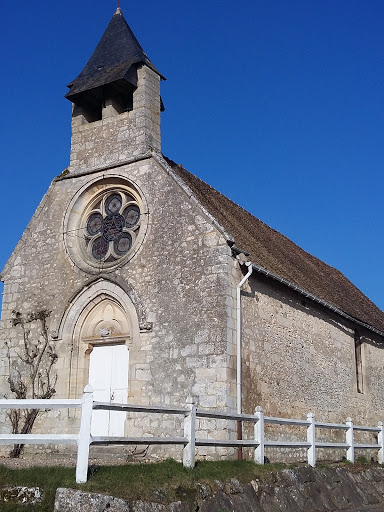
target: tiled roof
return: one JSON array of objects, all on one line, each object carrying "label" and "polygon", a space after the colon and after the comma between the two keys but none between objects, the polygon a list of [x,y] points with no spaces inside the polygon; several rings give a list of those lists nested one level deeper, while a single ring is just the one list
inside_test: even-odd
[{"label": "tiled roof", "polygon": [[355,319],[366,324],[383,333],[384,329],[384,313],[339,271],[303,250],[288,238],[270,227],[219,192],[212,187],[171,160],[167,159],[174,172],[184,181],[201,203],[235,240],[236,246],[249,253],[248,259],[253,263],[261,267],[313,295]]}]

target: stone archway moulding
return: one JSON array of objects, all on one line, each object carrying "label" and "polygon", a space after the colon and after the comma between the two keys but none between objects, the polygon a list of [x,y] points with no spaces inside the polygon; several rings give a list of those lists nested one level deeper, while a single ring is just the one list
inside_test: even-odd
[{"label": "stone archway moulding", "polygon": [[138,322],[138,327],[140,331],[148,331],[152,329],[152,323],[147,321],[147,316],[145,308],[141,300],[132,286],[121,279],[116,279],[117,282],[112,282],[109,275],[107,280],[103,274],[91,280],[78,292],[72,297],[64,314],[61,319],[57,332],[51,335],[56,339],[62,339],[68,336],[72,337],[74,328],[80,316],[86,307],[92,304],[96,305],[100,296],[109,297],[117,302],[126,312],[132,318],[137,318]]}]

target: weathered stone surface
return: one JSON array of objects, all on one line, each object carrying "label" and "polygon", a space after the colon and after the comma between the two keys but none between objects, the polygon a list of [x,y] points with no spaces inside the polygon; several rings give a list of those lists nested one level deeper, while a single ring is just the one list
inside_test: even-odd
[{"label": "weathered stone surface", "polygon": [[134,502],[131,508],[131,512],[165,512],[169,511],[169,506],[158,503],[154,503],[141,501],[138,501]]},{"label": "weathered stone surface", "polygon": [[231,499],[222,491],[218,491],[218,492],[214,494],[210,500],[202,503],[199,509],[199,512],[220,512],[224,510],[232,511],[233,507]]},{"label": "weathered stone surface", "polygon": [[224,483],[224,492],[227,494],[240,494],[244,493],[244,489],[243,487],[237,479],[233,478]]},{"label": "weathered stone surface", "polygon": [[357,487],[363,496],[364,503],[371,505],[376,504],[381,502],[384,495],[384,480],[380,478],[380,474],[376,471],[372,471],[371,469],[367,469],[367,470],[360,473],[356,473],[354,476],[354,480],[356,483]]},{"label": "weathered stone surface", "polygon": [[354,479],[352,474],[348,473],[345,469],[341,468],[336,468],[335,473],[334,480],[337,484],[334,488],[330,490],[331,497],[337,508],[341,509],[349,507],[353,505],[358,506],[366,504],[357,490],[356,483]]},{"label": "weathered stone surface", "polygon": [[364,471],[352,470],[345,468],[328,468],[324,469],[301,468],[272,474],[264,479],[242,485],[235,479],[224,482],[215,481],[214,490],[206,484],[197,484],[195,498],[191,489],[183,500],[169,504],[135,501],[130,506],[121,499],[116,502],[123,502],[126,508],[112,508],[111,497],[103,496],[93,495],[81,493],[83,501],[79,500],[79,491],[58,489],[58,496],[66,491],[66,508],[54,508],[58,512],[81,512],[88,509],[78,508],[79,503],[92,503],[96,508],[91,510],[103,511],[110,502],[110,511],[153,512],[239,512],[303,512],[368,511],[375,510],[384,512],[384,496],[380,490],[384,482],[384,468],[371,468]]},{"label": "weathered stone surface", "polygon": [[212,495],[212,491],[209,485],[198,483],[197,486],[197,495],[200,500],[208,500]]},{"label": "weathered stone surface", "polygon": [[190,507],[187,503],[179,501],[168,504],[170,505],[169,506],[169,512],[190,512]]},{"label": "weathered stone surface", "polygon": [[1,489],[0,494],[0,502],[4,502],[24,505],[29,506],[35,505],[39,503],[43,500],[43,491],[38,487],[31,487],[31,488],[23,486],[14,486],[10,487],[6,487]]},{"label": "weathered stone surface", "polygon": [[[309,302],[305,302],[295,293],[273,285],[258,273],[250,278],[242,297],[243,316],[244,378],[244,410],[252,414],[256,406],[261,405],[269,416],[303,418],[312,411],[318,421],[342,423],[351,415],[356,424],[376,426],[381,417],[380,396],[384,388],[382,380],[383,349],[374,333],[362,335],[365,371],[364,392],[357,394],[356,373],[354,354],[354,329],[339,317]],[[268,426],[267,439],[305,440],[305,429],[290,429],[277,426]],[[278,460],[291,461],[304,461],[306,457],[305,450],[285,450],[268,448],[267,455],[272,463]],[[316,429],[318,441],[345,442],[345,432]],[[322,449],[317,452],[318,460],[340,460],[346,451]],[[375,442],[374,435],[366,435],[355,433],[364,442]],[[242,277],[234,265],[233,274],[234,284]],[[248,434],[252,435],[250,426]]]},{"label": "weathered stone surface", "polygon": [[136,501],[131,504],[130,512],[190,512],[190,506],[188,503],[179,501],[168,504],[167,505],[159,503],[151,502],[140,501]]},{"label": "weathered stone surface", "polygon": [[130,508],[127,502],[121,499],[110,496],[93,493],[88,493],[70,489],[61,488],[57,489],[54,507],[54,512],[88,512],[92,511],[103,512],[130,512]]},{"label": "weathered stone surface", "polygon": [[139,500],[129,503],[125,500],[110,496],[101,494],[84,492],[71,489],[57,488],[54,510],[56,512],[148,512],[189,512],[190,508],[189,504],[179,501],[168,504],[164,504]]},{"label": "weathered stone surface", "polygon": [[[23,344],[20,330],[13,328],[10,320],[13,308],[27,313],[39,307],[50,309],[49,330],[60,333],[55,345],[59,358],[57,365],[57,398],[80,397],[88,380],[89,358],[89,343],[81,341],[83,329],[75,333],[75,326],[82,324],[85,311],[103,297],[108,301],[111,296],[122,305],[129,329],[126,343],[129,349],[128,401],[137,404],[183,405],[192,391],[199,404],[223,409],[231,404],[228,376],[229,362],[226,356],[228,336],[232,339],[234,330],[227,331],[226,303],[231,293],[231,252],[223,237],[217,236],[217,231],[161,166],[153,158],[121,167],[118,171],[119,180],[135,183],[147,205],[145,209],[157,213],[151,216],[145,239],[129,263],[96,279],[74,267],[66,251],[57,249],[63,238],[63,214],[78,191],[97,179],[105,184],[117,174],[117,170],[56,182],[51,188],[31,224],[33,240],[26,235],[20,257],[15,259],[6,283],[0,335],[0,390],[7,391],[7,370],[1,350],[4,341],[11,339]],[[175,418],[129,414],[125,431],[132,436],[182,433],[182,418]],[[79,423],[77,414],[52,411],[37,420],[36,431],[53,433],[76,432]],[[197,428],[208,436],[216,436],[217,424],[206,422]],[[181,448],[160,448],[158,453],[181,458]],[[211,263],[213,259],[226,266],[227,272],[215,273]],[[215,455],[215,449],[200,448],[202,456]],[[208,248],[204,242],[209,234],[216,244]],[[231,428],[220,428],[220,435],[230,436]],[[2,432],[9,430],[9,425],[5,419],[0,426]],[[8,293],[15,283],[19,286],[18,294]],[[177,216],[177,223],[170,224],[169,219]],[[36,229],[38,223],[46,228],[42,231]],[[79,302],[81,297],[87,297],[88,301]],[[47,225],[51,236],[47,240]],[[143,329],[149,323],[152,329]],[[151,447],[149,456],[156,451]]]}]

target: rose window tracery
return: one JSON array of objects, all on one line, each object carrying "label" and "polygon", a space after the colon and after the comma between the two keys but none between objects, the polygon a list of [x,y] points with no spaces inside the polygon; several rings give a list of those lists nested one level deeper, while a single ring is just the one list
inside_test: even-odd
[{"label": "rose window tracery", "polygon": [[134,244],[140,229],[140,208],[136,199],[130,194],[124,191],[112,191],[105,194],[102,198],[95,201],[87,211],[85,217],[85,237],[87,253],[94,261],[100,261],[113,262],[128,254]]},{"label": "rose window tracery", "polygon": [[86,273],[97,274],[104,272],[109,272],[128,263],[136,255],[145,239],[149,225],[148,205],[142,192],[137,185],[123,176],[112,174],[108,176],[97,177],[78,190],[69,203],[63,220],[63,236],[65,247],[70,258],[75,265]]}]

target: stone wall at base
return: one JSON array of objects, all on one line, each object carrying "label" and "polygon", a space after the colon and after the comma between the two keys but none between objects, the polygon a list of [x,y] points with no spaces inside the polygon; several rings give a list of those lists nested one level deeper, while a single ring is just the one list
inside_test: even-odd
[{"label": "stone wall at base", "polygon": [[111,512],[193,512],[197,511],[202,512],[292,512],[363,511],[384,510],[384,468],[374,467],[363,469],[338,467],[316,469],[307,467],[296,469],[287,469],[277,473],[271,473],[262,480],[254,480],[242,486],[235,478],[222,483],[216,480],[214,489],[206,484],[196,484],[195,497],[190,502],[182,501],[168,503],[146,502],[136,499],[130,502],[108,496],[68,489],[57,489],[54,512],[81,512],[91,510],[107,510]]}]

